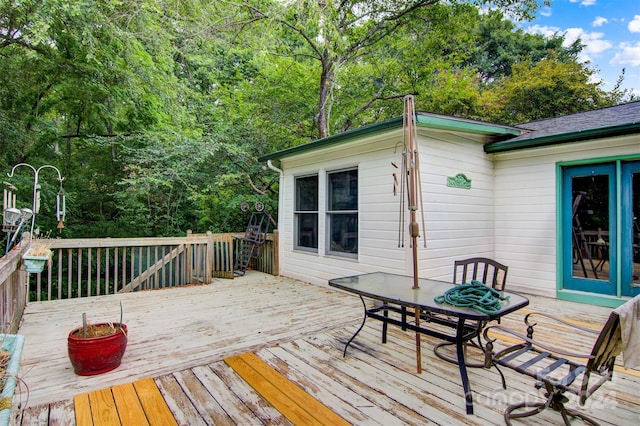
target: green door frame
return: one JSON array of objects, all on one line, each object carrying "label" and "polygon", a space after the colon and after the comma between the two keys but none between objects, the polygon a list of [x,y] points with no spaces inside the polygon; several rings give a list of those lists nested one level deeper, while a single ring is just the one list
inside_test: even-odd
[{"label": "green door frame", "polygon": [[[564,275],[562,279],[563,289],[589,293],[610,297],[619,297],[618,288],[618,277],[613,265],[617,265],[617,219],[616,208],[618,204],[616,195],[617,175],[615,161],[595,164],[580,165],[563,168],[563,186],[562,207],[564,214],[562,220],[562,227],[566,230],[571,229],[572,233],[567,230],[564,234],[565,238],[561,241],[564,266]],[[609,254],[610,273],[605,276],[601,273],[596,277],[587,277],[586,272],[584,277],[576,274],[572,267],[575,262],[573,253],[578,250],[582,251],[583,247],[574,247],[574,239],[579,237],[573,235],[573,216],[572,207],[576,190],[573,186],[574,178],[592,180],[594,176],[607,176],[607,198],[608,202],[604,209],[608,214],[607,224],[602,224],[603,230],[607,231],[611,248]],[[583,269],[591,269],[595,276],[597,267],[589,254],[585,254],[589,260],[581,259]]]},{"label": "green door frame", "polygon": [[[615,295],[610,296],[565,289],[563,283],[565,272],[563,242],[566,234],[571,235],[572,229],[564,229],[563,220],[566,207],[563,201],[564,187],[564,175],[563,170],[568,167],[606,163],[615,163],[616,167],[615,201],[616,223],[621,225],[623,208],[623,201],[621,171],[623,161],[629,161],[640,160],[640,154],[598,158],[585,160],[561,162],[556,163],[556,267],[557,272],[556,285],[556,297],[561,300],[565,300],[614,308],[619,306],[625,302],[626,298],[622,298],[620,284],[622,280],[622,268],[616,264],[616,275],[615,280],[618,286]],[[622,226],[616,226],[616,252],[621,254],[622,246]]]},{"label": "green door frame", "polygon": [[[624,162],[619,169],[621,176],[622,198],[622,206],[629,210],[618,214],[623,216],[620,220],[622,231],[622,239],[618,245],[624,248],[633,247],[635,235],[638,230],[639,223],[634,222],[634,216],[637,215],[636,220],[640,221],[640,211],[634,211],[633,206],[634,197],[632,192],[633,190],[633,174],[640,174],[640,161]],[[623,266],[621,277],[621,291],[623,297],[633,297],[640,294],[640,287],[638,278],[633,285],[634,253],[632,248],[629,250],[621,251],[620,261]],[[636,203],[639,199],[635,199]]]}]

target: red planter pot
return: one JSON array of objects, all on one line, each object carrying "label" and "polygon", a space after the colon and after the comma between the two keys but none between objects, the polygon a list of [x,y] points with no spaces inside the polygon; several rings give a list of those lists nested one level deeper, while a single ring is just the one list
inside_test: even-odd
[{"label": "red planter pot", "polygon": [[[81,338],[73,336],[80,328],[74,330],[69,333],[68,340],[68,352],[70,360],[76,374],[83,376],[88,376],[101,374],[113,370],[119,366],[127,344],[127,325],[123,323],[121,329],[117,332],[111,335],[100,337]],[[119,326],[116,322],[113,326]]]}]

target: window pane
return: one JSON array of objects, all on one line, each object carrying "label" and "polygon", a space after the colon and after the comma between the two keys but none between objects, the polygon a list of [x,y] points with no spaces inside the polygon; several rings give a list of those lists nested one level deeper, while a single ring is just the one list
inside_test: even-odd
[{"label": "window pane", "polygon": [[330,251],[349,253],[358,253],[358,217],[357,213],[334,214],[329,214],[330,238]]},{"label": "window pane", "polygon": [[318,175],[308,176],[295,178],[295,248],[318,249]]},{"label": "window pane", "polygon": [[609,224],[609,176],[605,174],[600,175],[595,174],[590,176],[578,177],[573,177],[572,181],[573,195],[573,255],[574,259],[573,276],[597,279],[609,279],[609,237],[610,233]]},{"label": "window pane", "polygon": [[296,178],[296,211],[318,211],[318,175],[314,176],[311,176]]},{"label": "window pane", "polygon": [[357,178],[357,169],[347,171],[328,173],[328,198],[329,196],[328,207],[328,211],[351,210],[357,210],[358,206],[357,189],[358,185]]},{"label": "window pane", "polygon": [[297,247],[304,247],[317,249],[318,245],[318,213],[300,213],[296,215],[297,219]]}]

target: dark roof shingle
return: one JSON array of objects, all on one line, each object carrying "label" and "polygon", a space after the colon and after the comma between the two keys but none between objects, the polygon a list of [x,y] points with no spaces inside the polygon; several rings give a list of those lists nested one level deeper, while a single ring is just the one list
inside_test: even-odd
[{"label": "dark roof shingle", "polygon": [[521,139],[538,138],[544,136],[586,131],[601,128],[635,124],[640,123],[640,101],[637,101],[600,109],[583,112],[557,117],[530,122],[515,126],[528,132],[509,141],[513,141]]}]

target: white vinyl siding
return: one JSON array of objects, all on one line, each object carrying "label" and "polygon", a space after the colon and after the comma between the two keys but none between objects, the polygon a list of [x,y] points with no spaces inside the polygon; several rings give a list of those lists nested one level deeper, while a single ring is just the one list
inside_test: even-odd
[{"label": "white vinyl siding", "polygon": [[557,162],[604,160],[613,156],[636,155],[640,153],[640,147],[637,136],[630,136],[589,142],[566,144],[550,147],[518,151],[495,155],[495,177],[496,257],[509,266],[508,285],[513,290],[555,297],[557,285],[557,230],[556,222],[557,184]]},{"label": "white vinyl siding", "polygon": [[[640,145],[637,135],[527,149],[496,154],[486,154],[483,149],[484,140],[478,136],[418,127],[418,144],[426,230],[422,228],[420,211],[419,272],[422,277],[449,280],[452,276],[454,260],[477,256],[489,257],[509,266],[507,289],[555,297],[557,285],[557,211],[558,164],[569,162],[600,162],[628,156],[637,159],[640,155]],[[402,130],[387,131],[309,152],[295,154],[280,161],[284,174],[281,187],[280,224],[280,260],[282,275],[322,285],[332,278],[375,271],[408,274],[412,273],[411,252],[408,235],[408,212],[402,231],[405,235],[404,247],[399,247],[398,233],[400,213],[400,194],[393,196],[394,174],[401,180]],[[358,168],[358,257],[348,258],[327,254],[326,239],[326,172],[350,168]],[[307,253],[293,249],[293,176],[317,174],[319,200],[318,253]],[[453,177],[461,173],[471,180],[471,189],[447,187],[447,177]],[[422,245],[426,236],[427,248]]]},{"label": "white vinyl siding", "polygon": [[[404,247],[399,247],[400,185],[396,197],[393,193],[393,173],[400,179],[400,170],[392,164],[401,165],[401,147],[396,146],[402,136],[400,131],[357,141],[331,153],[320,151],[307,155],[282,160],[281,167],[285,172],[284,187],[280,190],[292,194],[293,176],[319,173],[319,197],[326,196],[326,172],[339,169],[358,168],[358,208],[359,236],[357,257],[352,259],[327,254],[326,220],[320,219],[318,253],[309,253],[293,250],[292,232],[281,231],[281,273],[286,276],[324,285],[331,278],[380,270],[402,274],[411,273],[411,254],[408,233],[408,211],[402,231],[405,235]],[[419,241],[419,267],[421,276],[432,278],[451,279],[453,259],[478,255],[493,257],[493,171],[490,157],[484,154],[481,141],[462,138],[449,134],[432,132],[425,134],[419,134],[419,148],[426,232],[422,230],[421,215],[418,211],[421,233]],[[292,229],[292,195],[284,195],[281,211],[284,215],[282,225],[284,230]],[[473,181],[471,190],[446,186],[448,176],[454,176],[461,172]],[[320,208],[326,208],[326,199],[319,199]],[[424,234],[428,240],[426,250],[423,241]],[[323,218],[323,210],[318,217]]]}]

